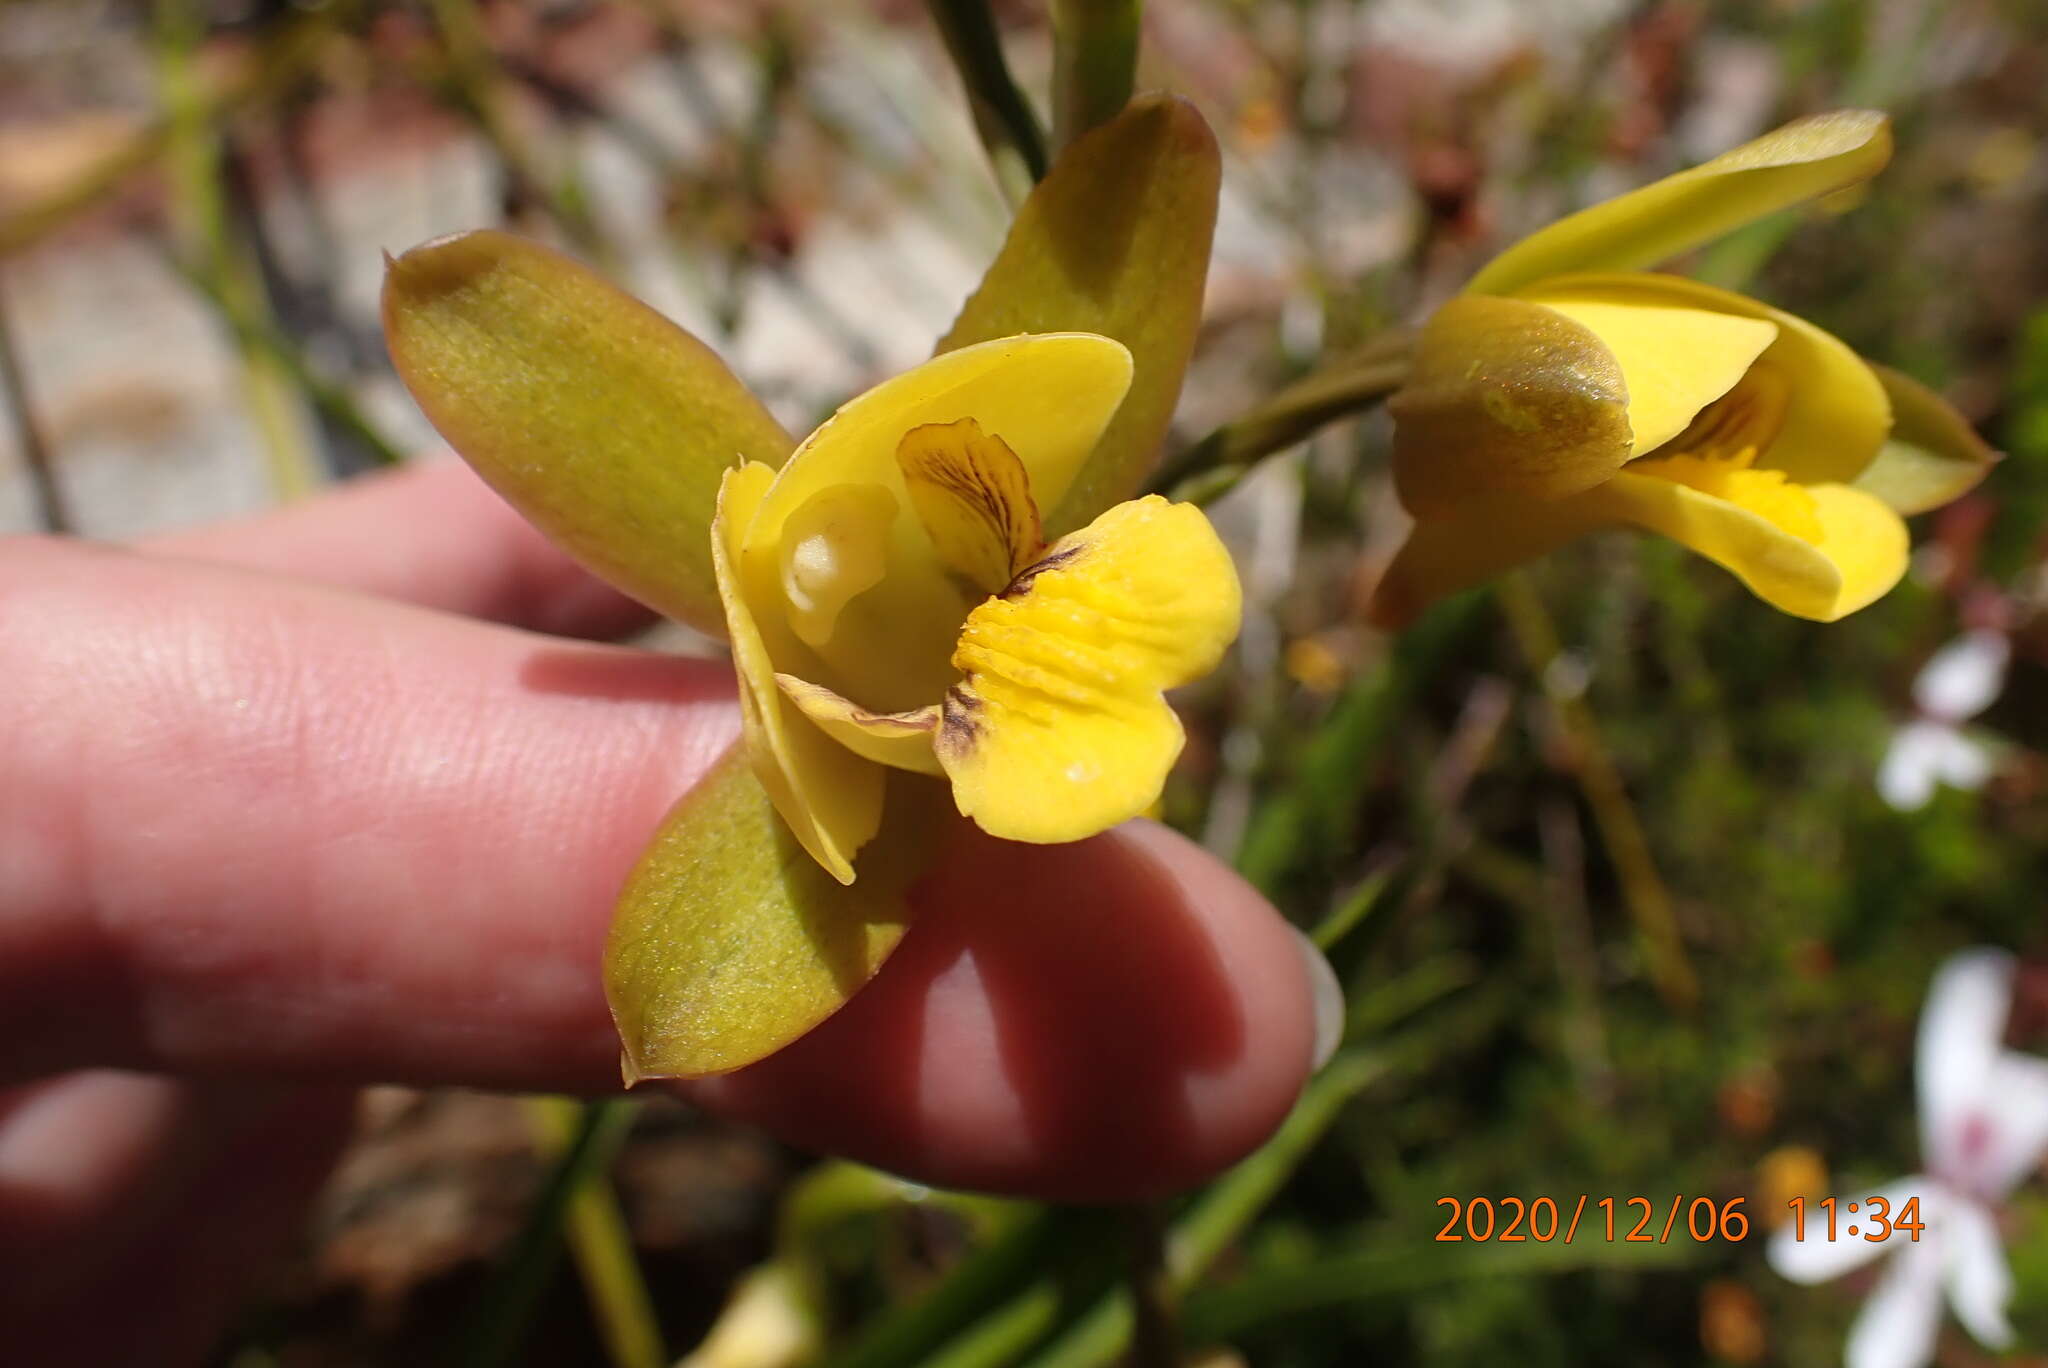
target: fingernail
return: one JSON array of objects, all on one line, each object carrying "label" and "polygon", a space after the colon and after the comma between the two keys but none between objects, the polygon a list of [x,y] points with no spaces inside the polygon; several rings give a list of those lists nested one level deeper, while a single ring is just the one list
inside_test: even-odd
[{"label": "fingernail", "polygon": [[1298,929],[1291,928],[1298,943],[1310,982],[1314,1017],[1314,1039],[1312,1069],[1319,1069],[1331,1058],[1341,1041],[1345,1026],[1346,1010],[1340,981],[1328,960],[1309,938]]}]

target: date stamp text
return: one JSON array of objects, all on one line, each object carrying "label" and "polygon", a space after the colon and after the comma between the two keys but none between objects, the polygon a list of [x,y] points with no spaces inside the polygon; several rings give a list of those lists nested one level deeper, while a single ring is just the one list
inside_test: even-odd
[{"label": "date stamp text", "polygon": [[[1667,1244],[1675,1238],[1699,1243],[1746,1240],[1751,1230],[1744,1196],[1720,1200],[1675,1194],[1667,1200],[1643,1196],[1595,1198],[1582,1194],[1562,1201],[1551,1197],[1441,1197],[1434,1205],[1446,1209],[1446,1220],[1434,1237],[1437,1242],[1572,1242],[1582,1239],[1610,1242]],[[1924,1225],[1916,1196],[1897,1206],[1881,1195],[1856,1200],[1793,1198],[1786,1207],[1794,1241],[1850,1239],[1878,1243],[1900,1235],[1917,1243]]]}]

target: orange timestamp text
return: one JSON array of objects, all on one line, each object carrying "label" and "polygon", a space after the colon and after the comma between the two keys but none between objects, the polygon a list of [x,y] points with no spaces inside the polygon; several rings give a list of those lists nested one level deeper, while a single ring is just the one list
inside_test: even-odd
[{"label": "orange timestamp text", "polygon": [[[1815,1220],[1814,1238],[1833,1242],[1839,1236],[1874,1243],[1882,1242],[1902,1233],[1912,1242],[1918,1242],[1924,1226],[1920,1213],[1920,1197],[1910,1197],[1894,1211],[1890,1200],[1878,1194],[1864,1199],[1844,1201],[1831,1197],[1812,1204],[1817,1218],[1824,1215],[1824,1234],[1819,1219]],[[1787,1204],[1791,1214],[1795,1241],[1804,1242],[1808,1237],[1808,1202],[1803,1198],[1793,1198]],[[1837,1208],[1845,1219],[1838,1227]]]},{"label": "orange timestamp text", "polygon": [[[1743,1196],[1724,1200],[1676,1194],[1666,1202],[1646,1196],[1592,1198],[1582,1193],[1574,1199],[1503,1197],[1439,1197],[1434,1205],[1447,1209],[1447,1218],[1434,1237],[1437,1242],[1571,1242],[1580,1238],[1629,1243],[1669,1243],[1674,1237],[1703,1243],[1715,1240],[1742,1241],[1751,1233]],[[1853,1201],[1792,1199],[1787,1203],[1794,1240],[1847,1238],[1879,1243],[1900,1234],[1917,1243],[1924,1226],[1916,1196],[1897,1206],[1881,1195]]]},{"label": "orange timestamp text", "polygon": [[1718,1239],[1741,1241],[1749,1235],[1750,1223],[1743,1196],[1720,1201],[1711,1198],[1674,1195],[1667,1205],[1647,1196],[1593,1198],[1587,1193],[1571,1199],[1505,1197],[1439,1198],[1434,1205],[1448,1209],[1448,1219],[1435,1236],[1436,1241],[1571,1243],[1580,1238],[1629,1243],[1668,1243],[1674,1236],[1702,1243]]}]

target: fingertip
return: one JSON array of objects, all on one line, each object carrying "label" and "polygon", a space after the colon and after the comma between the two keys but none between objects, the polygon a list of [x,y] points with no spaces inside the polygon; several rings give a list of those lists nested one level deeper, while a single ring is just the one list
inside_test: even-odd
[{"label": "fingertip", "polygon": [[1287,1112],[1311,1069],[1317,1033],[1313,985],[1294,930],[1241,878],[1182,836],[1142,822],[1072,845],[1041,847],[996,841],[961,823],[935,868],[912,892],[917,921],[894,958],[840,1013],[792,1047],[735,1075],[692,1086],[693,1095],[727,1113],[760,1123],[798,1144],[843,1153],[931,1183],[1073,1201],[1130,1201],[1179,1191],[1220,1171],[1261,1143]]},{"label": "fingertip", "polygon": [[1170,879],[1180,901],[1176,911],[1209,936],[1244,1023],[1244,1046],[1230,1067],[1191,1079],[1203,1143],[1188,1176],[1167,1190],[1189,1186],[1236,1162],[1266,1140],[1292,1107],[1314,1069],[1327,1057],[1328,993],[1311,966],[1322,959],[1295,928],[1241,875],[1192,840],[1158,823],[1130,822],[1120,834]]}]

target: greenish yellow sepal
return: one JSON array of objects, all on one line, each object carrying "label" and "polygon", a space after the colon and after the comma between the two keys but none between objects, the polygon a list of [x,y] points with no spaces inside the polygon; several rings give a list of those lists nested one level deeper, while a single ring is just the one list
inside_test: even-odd
[{"label": "greenish yellow sepal", "polygon": [[1797,120],[1710,161],[1566,217],[1512,245],[1476,274],[1465,289],[1468,294],[1507,294],[1554,276],[1587,271],[1627,271],[1652,266],[1706,243],[1746,223],[1862,181],[1883,168],[1893,150],[1887,117],[1874,111],[1845,110]]},{"label": "greenish yellow sepal", "polygon": [[858,860],[859,880],[844,888],[798,845],[737,747],[673,808],[627,883],[611,927],[604,968],[607,997],[623,1044],[625,1079],[697,1077],[741,1068],[791,1043],[834,1012],[873,975],[901,937],[909,918],[904,894],[928,858],[933,823],[945,821],[942,787],[906,774],[890,782],[888,820]]},{"label": "greenish yellow sepal", "polygon": [[709,528],[721,475],[739,458],[779,466],[794,443],[710,349],[649,308],[577,263],[541,245],[500,232],[483,229],[422,244],[389,262],[382,300],[384,329],[395,368],[429,419],[463,458],[521,513],[590,570],[653,609],[709,633],[725,631],[711,561]]},{"label": "greenish yellow sepal", "polygon": [[1393,472],[1401,503],[1422,520],[1451,517],[1474,500],[1555,499],[1590,487],[1612,476],[1632,455],[1626,388],[1619,362],[1591,330],[1551,309],[1519,299],[1466,297],[1449,302],[1430,319],[1417,340],[1409,378],[1387,405],[1394,417]]},{"label": "greenish yellow sepal", "polygon": [[[1048,537],[1077,528],[1139,487],[1163,443],[1198,332],[1220,184],[1220,157],[1214,137],[1194,106],[1176,97],[1148,96],[1134,100],[1120,115],[1072,142],[1022,203],[1003,247],[940,347],[941,352],[1015,334],[1079,329],[1114,338],[1127,347],[1135,365],[1129,395],[1087,458],[1049,480],[1016,434],[981,414],[984,430],[1001,435],[1029,465]],[[1051,406],[1066,402],[1048,392],[1040,397]]]},{"label": "greenish yellow sepal", "polygon": [[1900,372],[1877,364],[1870,367],[1884,387],[1893,407],[1894,427],[1875,459],[1855,480],[1855,487],[1876,496],[1902,515],[1911,515],[1943,506],[1973,489],[2001,457],[1939,394]]},{"label": "greenish yellow sepal", "polygon": [[1157,797],[1185,737],[1161,692],[1212,670],[1240,626],[1241,592],[1227,551],[1197,508],[1149,496],[1111,508],[1083,530],[1060,540],[1004,592],[971,612],[954,659],[964,678],[947,696],[934,746],[960,811],[993,836],[1035,843],[1065,842],[1087,837],[1143,812]]}]

